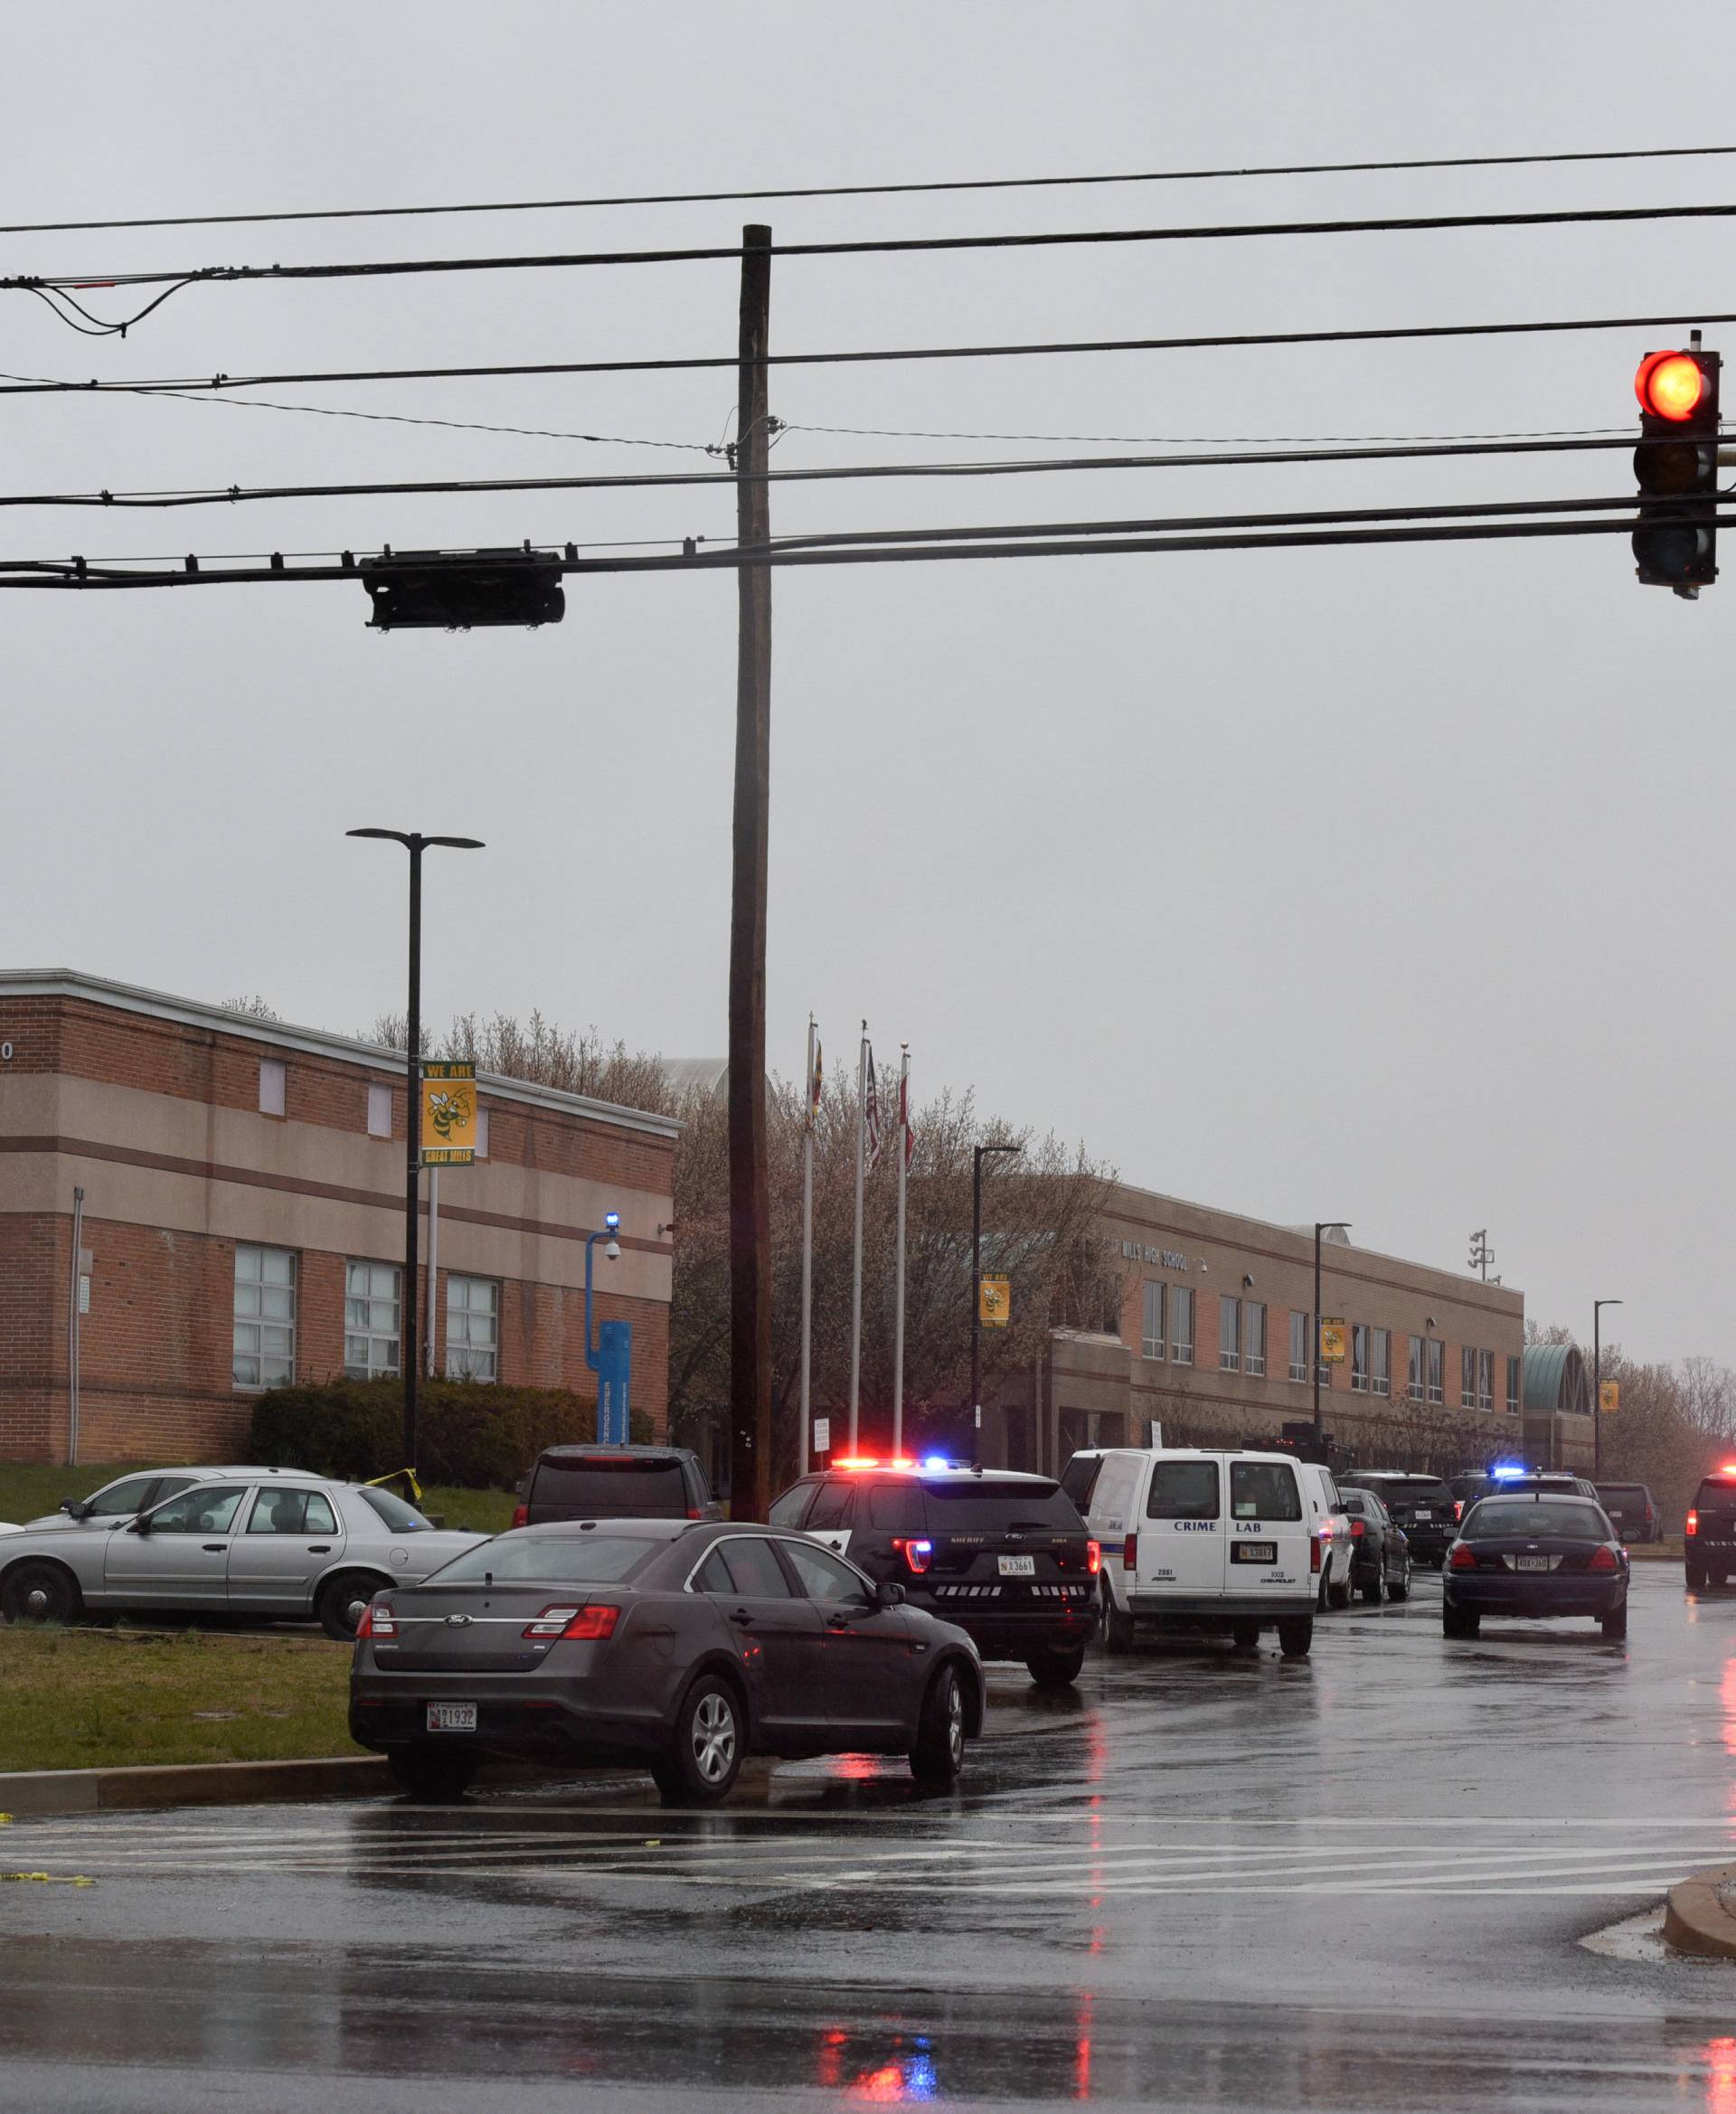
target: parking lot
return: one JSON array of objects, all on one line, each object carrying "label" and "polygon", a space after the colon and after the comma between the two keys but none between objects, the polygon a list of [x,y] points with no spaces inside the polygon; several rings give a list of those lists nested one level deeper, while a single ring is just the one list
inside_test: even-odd
[{"label": "parking lot", "polygon": [[1689,1600],[1668,1564],[1637,1567],[1628,1645],[1605,1645],[1593,1625],[1490,1626],[1477,1644],[1442,1640],[1437,1580],[1422,1573],[1410,1601],[1329,1617],[1309,1661],[1155,1647],[1118,1660],[1093,1652],[1077,1692],[1039,1693],[1014,1669],[995,1669],[988,1729],[956,1795],[920,1797],[901,1763],[841,1758],[760,1771],[715,1815],[670,1814],[637,1779],[487,1789],[457,1809],[369,1803],[17,1821],[0,1832],[5,1868],[50,1876],[0,1888],[0,2053],[20,2107],[352,2109],[542,2105],[552,2083],[588,2084],[599,2107],[882,2104],[1458,2108],[1481,2096],[1534,2106],[1730,2108],[1736,2097],[1726,1969],[1595,1954],[1580,1939],[1652,1906],[1675,1877],[1736,1853],[1736,1595]]}]

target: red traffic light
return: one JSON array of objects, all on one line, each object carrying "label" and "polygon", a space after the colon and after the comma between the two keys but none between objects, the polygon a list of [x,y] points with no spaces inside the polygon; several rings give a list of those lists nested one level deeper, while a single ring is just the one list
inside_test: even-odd
[{"label": "red traffic light", "polygon": [[1642,413],[1674,422],[1688,421],[1703,410],[1715,395],[1715,384],[1702,358],[1689,352],[1665,351],[1647,354],[1638,368],[1634,384]]}]

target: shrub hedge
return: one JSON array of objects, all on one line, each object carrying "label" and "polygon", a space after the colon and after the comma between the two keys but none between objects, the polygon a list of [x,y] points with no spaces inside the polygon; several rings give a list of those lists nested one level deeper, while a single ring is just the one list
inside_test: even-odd
[{"label": "shrub hedge", "polygon": [[[596,1401],[573,1392],[451,1380],[427,1380],[418,1388],[420,1458],[414,1465],[423,1481],[462,1487],[511,1489],[543,1446],[595,1438]],[[267,1391],[257,1403],[251,1425],[250,1458],[265,1465],[303,1469],[350,1480],[365,1480],[402,1468],[402,1384],[395,1379],[363,1381],[343,1379],[318,1384],[283,1386]],[[650,1420],[636,1411],[631,1420],[634,1441],[648,1442]]]}]

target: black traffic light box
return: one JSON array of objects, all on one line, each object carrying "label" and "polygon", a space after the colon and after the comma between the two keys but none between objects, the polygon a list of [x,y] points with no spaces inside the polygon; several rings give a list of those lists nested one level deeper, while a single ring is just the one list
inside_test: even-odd
[{"label": "black traffic light box", "polygon": [[1721,354],[1695,344],[1690,348],[1649,353],[1641,363],[1634,382],[1640,407],[1641,439],[1633,458],[1638,493],[1639,523],[1631,538],[1640,582],[1665,586],[1688,599],[1716,579],[1716,517]]}]

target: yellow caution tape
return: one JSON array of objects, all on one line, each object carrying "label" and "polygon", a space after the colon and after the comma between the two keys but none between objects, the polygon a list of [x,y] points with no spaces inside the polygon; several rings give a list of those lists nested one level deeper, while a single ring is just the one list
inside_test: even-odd
[{"label": "yellow caution tape", "polygon": [[45,1883],[61,1883],[77,1886],[89,1886],[97,1883],[93,1880],[84,1876],[66,1877],[54,1875],[42,1872],[0,1873],[0,1883],[13,1882]]}]

